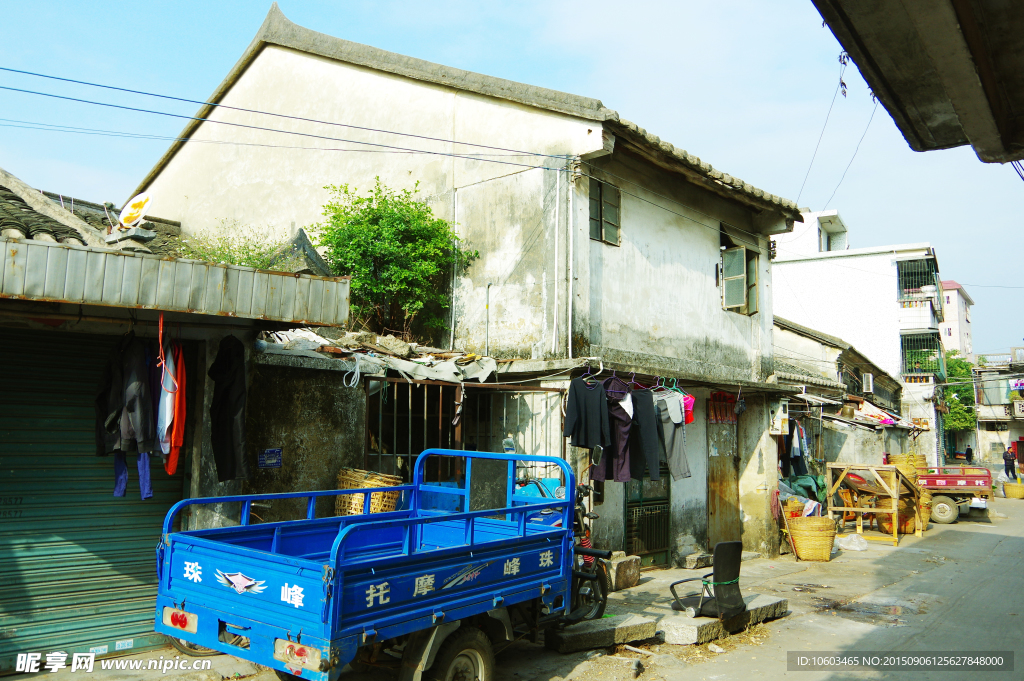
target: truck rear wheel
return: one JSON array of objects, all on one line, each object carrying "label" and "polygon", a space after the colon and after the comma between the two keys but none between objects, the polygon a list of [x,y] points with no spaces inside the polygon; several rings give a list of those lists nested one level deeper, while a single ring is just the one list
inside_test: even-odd
[{"label": "truck rear wheel", "polygon": [[433,681],[492,681],[494,673],[494,659],[491,644],[484,632],[475,627],[468,627],[464,625],[443,642],[427,675]]},{"label": "truck rear wheel", "polygon": [[935,522],[941,524],[949,524],[955,522],[959,515],[959,508],[955,501],[949,497],[940,495],[932,497],[932,508],[931,519]]}]

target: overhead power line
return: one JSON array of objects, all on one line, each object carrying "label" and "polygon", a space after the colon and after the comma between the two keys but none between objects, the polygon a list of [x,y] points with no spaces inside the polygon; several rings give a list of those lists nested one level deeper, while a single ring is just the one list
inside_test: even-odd
[{"label": "overhead power line", "polygon": [[1024,164],[1021,163],[1021,161],[1011,161],[1011,165],[1021,179],[1024,180]]},{"label": "overhead power line", "polygon": [[879,103],[876,100],[867,124],[862,135],[859,140],[856,146],[852,157],[851,158],[834,190],[822,210],[826,210],[834,197],[845,178],[847,173],[850,168],[869,129]]},{"label": "overhead power line", "polygon": [[839,61],[841,65],[839,80],[828,110],[825,120],[806,173],[797,197],[796,202],[798,205],[808,179],[828,122],[837,97],[841,90],[846,97],[846,86],[843,77],[848,61],[848,57],[844,51],[839,57]]},{"label": "overhead power line", "polygon": [[[566,173],[568,169],[497,159],[498,154],[456,153],[412,148],[231,122],[116,104],[5,86],[0,86],[0,90],[4,90],[111,108],[194,121],[373,147],[368,150],[242,142],[177,137],[85,128],[7,119],[0,127],[16,127],[70,133],[179,142],[192,141],[199,143],[319,151],[396,153],[426,154],[509,165],[529,169],[540,169]],[[504,156],[533,156],[555,159],[567,159],[567,157],[536,152],[427,136],[256,110],[95,83],[9,68],[0,67],[3,71],[140,95],[298,121],[408,137],[429,141],[462,145],[505,152]],[[747,244],[757,247],[757,240],[763,236],[728,223],[663,194],[653,191],[641,184],[600,168],[601,173],[638,186],[645,192],[712,220],[718,224],[708,224],[636,194],[619,189],[625,194],[718,233],[722,224],[753,239]],[[837,267],[891,278],[895,276],[861,269],[834,262]],[[842,77],[847,64],[841,56],[840,82],[831,103],[845,87]],[[1020,289],[1024,287],[966,284],[970,286],[993,288]],[[861,137],[862,142],[875,112],[875,108]],[[779,252],[796,253],[789,249],[777,247]],[[596,166],[584,161],[591,169]]]},{"label": "overhead power line", "polygon": [[59,81],[139,95],[236,111],[312,123],[342,127],[370,132],[403,136],[430,141],[455,144],[550,158],[565,158],[561,156],[505,148],[409,133],[386,130],[332,121],[328,121],[227,105],[225,104],[179,97],[73,79],[46,74],[3,67],[0,67],[1,71]]},{"label": "overhead power line", "polygon": [[[4,127],[53,132],[58,132],[119,138],[167,141],[189,141],[197,143],[253,147],[289,149],[315,151],[339,151],[363,153],[382,153],[386,154],[423,153],[428,152],[418,150],[400,151],[384,149],[360,149],[290,145],[279,145],[262,143],[175,137],[173,136],[79,127],[12,119],[0,118],[0,127]],[[484,161],[489,156],[523,156],[523,154],[496,154],[466,153],[466,157]]]},{"label": "overhead power line", "polygon": [[[16,92],[116,109],[145,113],[180,119],[196,121],[245,129],[306,137],[316,139],[357,144],[398,151],[413,152],[473,160],[481,160],[480,158],[456,153],[414,149],[392,145],[319,135],[226,121],[191,116],[110,103],[5,86],[0,86],[0,90]],[[539,168],[563,172],[565,168],[556,168],[492,159],[485,159],[489,162],[528,168]]]}]

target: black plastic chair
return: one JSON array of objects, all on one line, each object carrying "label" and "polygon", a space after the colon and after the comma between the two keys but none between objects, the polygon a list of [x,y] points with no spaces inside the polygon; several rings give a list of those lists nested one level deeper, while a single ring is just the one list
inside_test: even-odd
[{"label": "black plastic chair", "polygon": [[[698,578],[692,578],[674,582],[670,586],[674,601],[672,605],[673,610],[682,611],[692,608],[696,616],[715,617],[721,620],[729,619],[745,611],[746,606],[741,593],[739,583],[740,568],[742,553],[742,541],[716,543],[713,552],[713,572]],[[703,583],[701,590],[681,597],[676,593],[676,587],[680,584],[699,580]]]}]

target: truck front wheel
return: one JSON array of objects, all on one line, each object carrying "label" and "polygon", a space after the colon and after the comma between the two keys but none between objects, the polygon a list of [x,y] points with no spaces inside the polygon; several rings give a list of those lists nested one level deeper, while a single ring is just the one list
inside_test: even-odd
[{"label": "truck front wheel", "polygon": [[484,632],[475,627],[464,626],[444,641],[436,656],[435,661],[428,673],[428,677],[435,681],[492,681],[494,672],[494,659],[491,644]]},{"label": "truck front wheel", "polygon": [[932,497],[932,509],[931,518],[934,522],[942,524],[949,524],[955,522],[959,515],[959,511],[958,506],[952,498],[940,495]]}]

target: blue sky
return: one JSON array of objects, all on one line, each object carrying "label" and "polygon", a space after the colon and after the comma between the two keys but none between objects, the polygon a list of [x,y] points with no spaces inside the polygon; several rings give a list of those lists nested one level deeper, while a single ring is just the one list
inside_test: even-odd
[{"label": "blue sky", "polygon": [[[628,119],[735,176],[813,209],[837,208],[849,228],[852,247],[928,241],[936,248],[942,276],[963,282],[976,303],[972,317],[975,351],[988,354],[1024,344],[1024,287],[1020,274],[1022,182],[1009,166],[982,164],[969,147],[924,154],[912,153],[885,110],[880,107],[842,184],[835,190],[871,115],[873,102],[854,64],[845,71],[848,96],[837,98],[804,190],[799,192],[838,82],[840,48],[809,0],[716,3],[678,2],[589,3],[367,2],[281,0],[281,9],[292,21],[328,34],[448,65],[597,98]],[[271,6],[267,1],[36,2],[5,6],[5,39],[0,45],[0,65],[195,99],[206,99],[243,52]],[[34,186],[94,201],[122,202],[168,146],[166,141],[89,136],[9,127],[18,120],[174,137],[184,125],[179,119],[112,110],[0,90],[0,154],[0,165]],[[0,84],[192,115],[197,107],[115,94],[0,72]]]}]

